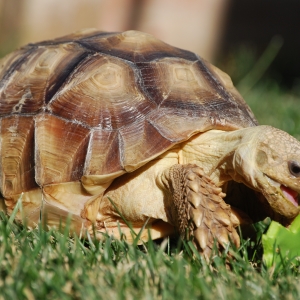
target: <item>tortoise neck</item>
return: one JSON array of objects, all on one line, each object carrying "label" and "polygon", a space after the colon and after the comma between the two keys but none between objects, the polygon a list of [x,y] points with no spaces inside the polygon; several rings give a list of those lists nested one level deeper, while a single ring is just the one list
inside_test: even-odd
[{"label": "tortoise neck", "polygon": [[211,130],[204,133],[197,134],[197,135],[188,141],[182,144],[180,159],[180,163],[185,164],[192,163],[202,167],[206,174],[209,175],[216,185],[221,186],[226,182],[231,180],[240,181],[244,181],[237,170],[238,168],[235,155],[238,148],[248,140],[244,137],[249,135],[246,133],[254,128],[239,129],[241,130],[231,131]]}]

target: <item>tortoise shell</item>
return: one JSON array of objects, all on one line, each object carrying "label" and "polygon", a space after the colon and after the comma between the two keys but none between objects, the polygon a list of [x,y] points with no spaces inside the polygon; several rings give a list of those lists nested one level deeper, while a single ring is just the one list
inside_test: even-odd
[{"label": "tortoise shell", "polygon": [[0,189],[3,196],[8,199],[15,195],[54,183],[79,181],[84,177],[95,175],[114,178],[126,172],[131,172],[177,144],[188,139],[194,134],[212,129],[231,130],[258,125],[250,109],[235,89],[229,77],[194,53],[176,48],[164,43],[150,35],[135,31],[129,31],[122,33],[109,33],[92,30],[86,30],[60,38],[28,45],[4,57],[0,62],[0,72],[1,178]]}]

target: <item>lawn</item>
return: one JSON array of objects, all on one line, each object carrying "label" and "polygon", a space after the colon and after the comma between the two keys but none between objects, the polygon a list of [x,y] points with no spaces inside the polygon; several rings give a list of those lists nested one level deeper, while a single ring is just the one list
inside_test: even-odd
[{"label": "lawn", "polygon": [[[284,262],[285,265],[267,268],[262,261],[261,235],[268,226],[263,222],[256,224],[257,235],[255,240],[242,240],[242,245],[234,254],[234,259],[226,263],[226,254],[214,256],[211,264],[207,264],[198,254],[190,242],[183,242],[178,239],[167,239],[157,242],[150,242],[142,246],[129,245],[126,241],[117,241],[108,236],[102,242],[91,239],[81,241],[76,237],[69,237],[67,232],[45,231],[39,227],[30,230],[15,224],[12,219],[2,215],[0,221],[0,299],[196,299],[300,299],[299,264]],[[286,90],[273,81],[264,78],[247,90],[244,83],[239,87],[261,124],[269,124],[280,128],[300,139],[300,97],[295,90]]]},{"label": "lawn", "polygon": [[[240,251],[230,263],[230,269],[226,265],[224,256],[215,256],[211,264],[207,265],[189,243],[176,244],[177,241],[164,240],[160,243],[150,242],[142,247],[130,246],[124,241],[118,241],[108,237],[103,242],[95,241],[83,241],[55,231],[45,231],[40,228],[29,230],[18,226],[2,215],[0,243],[0,265],[1,269],[0,292],[2,299],[187,299],[297,299],[300,295],[300,288],[298,283],[299,267],[293,264],[287,264],[281,268],[272,268],[268,269],[261,263],[260,246],[259,242],[244,241]],[[250,252],[254,253],[253,257],[248,256]]]}]

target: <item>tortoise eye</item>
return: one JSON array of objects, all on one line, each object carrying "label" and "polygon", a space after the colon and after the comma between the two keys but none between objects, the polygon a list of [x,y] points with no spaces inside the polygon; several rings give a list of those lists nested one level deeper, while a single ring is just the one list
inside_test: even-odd
[{"label": "tortoise eye", "polygon": [[296,177],[300,177],[300,164],[298,162],[294,161],[289,161],[288,164],[289,170],[292,175]]}]

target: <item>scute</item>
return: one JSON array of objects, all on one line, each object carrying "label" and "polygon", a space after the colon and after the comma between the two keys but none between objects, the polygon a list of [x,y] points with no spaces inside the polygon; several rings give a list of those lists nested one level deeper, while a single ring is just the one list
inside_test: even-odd
[{"label": "scute", "polygon": [[35,144],[36,148],[35,158],[36,178],[37,183],[41,186],[49,184],[79,180],[83,174],[83,169],[86,156],[89,138],[89,129],[79,124],[65,120],[49,114],[41,113],[36,118]]},{"label": "scute", "polygon": [[92,50],[98,52],[105,53],[109,55],[118,57],[136,64],[141,65],[146,62],[165,57],[175,57],[182,58],[193,61],[197,59],[195,54],[191,52],[173,47],[165,43],[146,33],[145,33],[132,30],[121,33],[117,33],[104,36],[103,33],[99,33],[99,35],[95,35],[80,39],[79,43]]},{"label": "scute", "polygon": [[73,68],[84,55],[84,51],[75,44],[64,44],[59,46],[37,47],[33,47],[25,52],[21,51],[16,53],[15,63],[12,63],[10,67],[6,66],[8,75],[4,74],[4,79],[1,80],[0,89],[0,116],[7,115],[13,113],[35,113],[39,112],[53,95],[56,90],[69,74],[69,70]]},{"label": "scute", "polygon": [[135,74],[135,67],[117,58],[96,53],[95,55],[89,56],[80,63],[69,78],[69,79],[56,95],[52,99],[48,106],[49,110],[56,115],[69,119],[75,119],[80,122],[92,127],[98,127],[109,130],[120,128],[145,117],[148,112],[155,107],[154,105],[142,91]]},{"label": "scute", "polygon": [[147,90],[154,100],[160,107],[164,106],[166,102],[173,98],[174,106],[181,106],[176,103],[184,103],[188,104],[192,102],[199,105],[202,105],[205,98],[210,91],[210,86],[203,76],[203,75],[195,66],[195,62],[192,62],[177,58],[172,58],[168,57],[162,59],[156,60],[143,65],[141,68],[141,73],[144,80],[145,89]]},{"label": "scute", "polygon": [[21,116],[15,115],[8,118],[1,118],[1,171],[0,175],[1,181],[0,187],[1,193],[4,197],[8,198],[13,195],[19,194],[24,191],[36,188],[37,186],[34,179],[35,174],[34,171],[34,149],[33,145],[34,137],[34,121],[32,116]]},{"label": "scute", "polygon": [[121,155],[123,147],[119,136],[119,132],[115,130],[106,130],[96,128],[98,129],[93,130],[91,137],[88,151],[85,164],[84,175],[97,175],[114,173],[119,171],[123,169]]},{"label": "scute", "polygon": [[[106,181],[126,172],[131,172],[177,144],[188,139],[196,133],[212,129],[233,130],[244,127],[258,125],[250,109],[235,89],[228,77],[193,53],[173,47],[162,42],[150,35],[135,31],[120,33],[109,33],[92,30],[86,30],[53,40],[28,45],[0,60],[0,110],[2,142],[1,146],[2,162],[0,167],[1,181],[1,192],[5,197],[36,189],[37,185],[42,186],[67,182],[96,180],[101,175]],[[11,123],[19,123],[15,133]],[[15,154],[3,155],[10,152]]]},{"label": "scute", "polygon": [[124,168],[128,173],[136,169],[152,158],[155,158],[156,156],[172,146],[174,144],[170,140],[164,137],[147,119],[142,122],[136,123],[138,122],[133,123],[129,126],[120,129],[120,133],[122,140],[124,150],[123,151],[123,164]]}]

